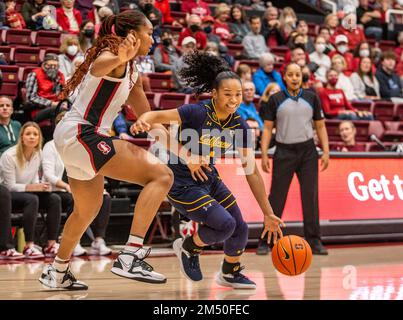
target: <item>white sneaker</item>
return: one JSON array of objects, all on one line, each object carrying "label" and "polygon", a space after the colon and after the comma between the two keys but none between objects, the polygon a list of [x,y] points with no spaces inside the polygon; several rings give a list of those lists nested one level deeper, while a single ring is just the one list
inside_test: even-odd
[{"label": "white sneaker", "polygon": [[32,245],[30,246],[26,246],[23,251],[25,258],[31,259],[35,259],[44,258],[44,254],[42,252],[42,248],[36,245]]},{"label": "white sneaker", "polygon": [[73,253],[72,255],[76,257],[80,256],[85,255],[87,254],[87,250],[86,250],[82,247],[80,243],[78,243],[74,249]]},{"label": "white sneaker", "polygon": [[57,253],[58,253],[59,247],[60,245],[58,243],[54,243],[51,247],[47,247],[43,249],[43,254],[44,252],[45,257],[56,257]]},{"label": "white sneaker", "polygon": [[108,255],[112,253],[112,250],[106,246],[105,242],[103,239],[99,239],[92,242],[89,252],[90,255],[102,255],[100,256]]},{"label": "white sneaker", "polygon": [[18,252],[13,248],[14,249],[10,249],[0,252],[0,260],[16,260],[23,259],[25,256],[22,254]]},{"label": "white sneaker", "polygon": [[39,280],[43,285],[49,288],[53,288],[69,290],[87,290],[88,286],[84,283],[77,280],[68,268],[65,272],[60,272],[55,269],[51,264],[45,266]]}]

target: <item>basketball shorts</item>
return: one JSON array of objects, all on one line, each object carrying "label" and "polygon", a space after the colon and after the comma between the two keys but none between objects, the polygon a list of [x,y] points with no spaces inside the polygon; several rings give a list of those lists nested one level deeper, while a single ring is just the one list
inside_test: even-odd
[{"label": "basketball shorts", "polygon": [[62,120],[57,126],[54,133],[54,142],[64,164],[69,177],[79,180],[91,180],[97,175],[99,171],[115,154],[115,150],[113,144],[114,137],[107,136],[97,132],[95,126],[62,119]]}]

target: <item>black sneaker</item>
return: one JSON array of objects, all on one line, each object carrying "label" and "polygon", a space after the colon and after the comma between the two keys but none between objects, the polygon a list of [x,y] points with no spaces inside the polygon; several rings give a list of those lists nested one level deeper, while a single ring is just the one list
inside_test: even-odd
[{"label": "black sneaker", "polygon": [[55,269],[50,263],[44,269],[39,279],[39,281],[45,286],[52,289],[78,290],[88,290],[88,286],[84,283],[77,280],[68,268],[65,272],[60,272]]},{"label": "black sneaker", "polygon": [[308,241],[309,245],[310,244],[312,251],[313,254],[316,255],[328,255],[328,252],[326,248],[325,248],[320,240],[315,240],[311,241]]},{"label": "black sneaker", "polygon": [[124,250],[120,252],[113,265],[111,272],[119,276],[143,282],[152,283],[165,283],[167,280],[165,276],[154,271],[153,272],[153,267],[143,260],[151,253],[151,248],[147,249],[143,248],[140,248],[136,251],[128,251]]},{"label": "black sneaker", "polygon": [[174,241],[173,246],[174,251],[180,262],[180,267],[184,275],[190,280],[194,281],[198,281],[202,280],[203,276],[200,267],[199,258],[199,254],[192,254],[187,251],[183,248],[183,239],[179,238]]},{"label": "black sneaker", "polygon": [[245,268],[243,267],[239,267],[236,271],[228,274],[224,274],[221,269],[216,279],[217,284],[221,285],[222,286],[231,287],[235,289],[256,289],[256,283],[251,280],[246,276],[241,273],[241,271]]}]

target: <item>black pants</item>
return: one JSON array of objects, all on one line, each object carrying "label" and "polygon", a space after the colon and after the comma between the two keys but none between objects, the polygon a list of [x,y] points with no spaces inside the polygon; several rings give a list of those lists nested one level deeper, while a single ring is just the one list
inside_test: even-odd
[{"label": "black pants", "polygon": [[276,151],[273,158],[272,179],[271,189],[269,197],[269,200],[275,214],[281,218],[286,201],[289,189],[294,173],[296,173],[299,182],[302,202],[304,227],[304,232],[305,238],[309,241],[320,239],[319,211],[318,204],[318,154],[313,139],[302,143],[292,144],[285,144],[277,143]]},{"label": "black pants", "polygon": [[[107,228],[111,211],[111,197],[106,194],[103,197],[103,203],[101,208],[98,214],[94,220],[91,224],[91,228],[93,232],[95,237],[105,238],[106,228]],[[58,192],[59,197],[61,198],[63,211],[66,212],[68,217],[72,213],[74,205],[74,201],[72,195],[66,192]]]},{"label": "black pants", "polygon": [[34,241],[35,229],[39,209],[44,209],[46,212],[47,240],[57,240],[59,231],[61,216],[61,199],[56,193],[39,192],[35,193],[29,192],[11,192],[12,204],[12,208],[14,209],[23,211],[23,226],[26,241]]},{"label": "black pants", "polygon": [[11,195],[8,189],[0,184],[0,251],[2,251],[14,248],[12,236],[11,231]]}]

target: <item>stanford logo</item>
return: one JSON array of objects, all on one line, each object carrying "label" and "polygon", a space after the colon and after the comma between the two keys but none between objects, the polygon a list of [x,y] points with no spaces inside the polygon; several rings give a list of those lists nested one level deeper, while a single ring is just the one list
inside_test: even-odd
[{"label": "stanford logo", "polygon": [[98,143],[97,148],[105,155],[106,155],[111,151],[111,147],[110,146],[105,143],[107,142],[102,141]]}]

